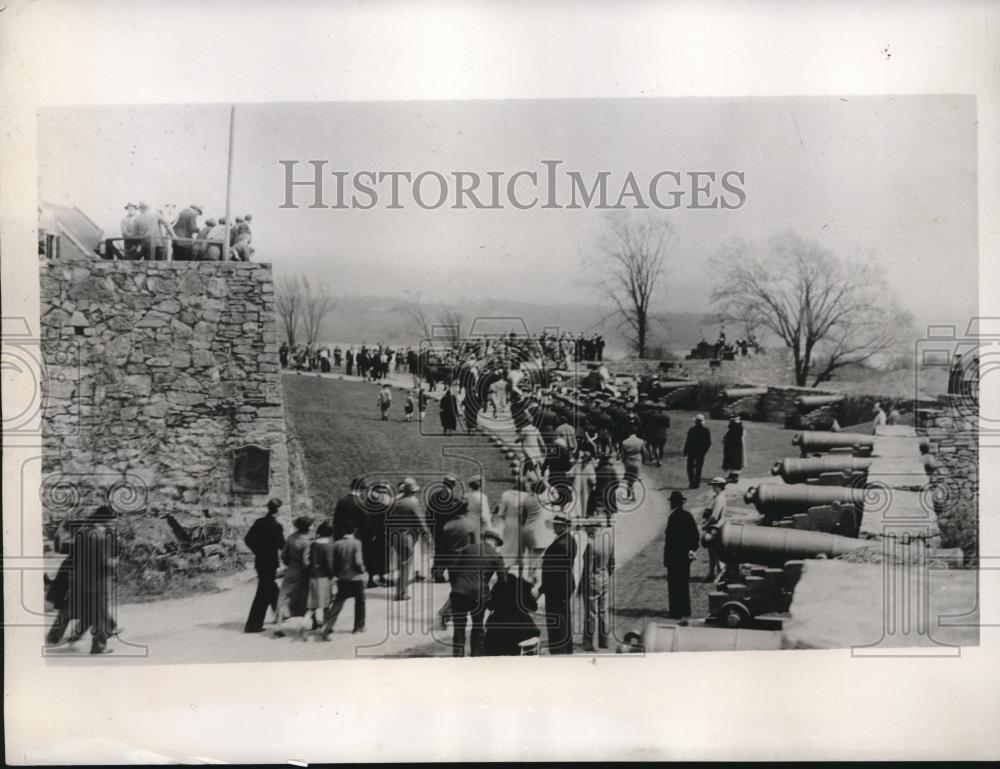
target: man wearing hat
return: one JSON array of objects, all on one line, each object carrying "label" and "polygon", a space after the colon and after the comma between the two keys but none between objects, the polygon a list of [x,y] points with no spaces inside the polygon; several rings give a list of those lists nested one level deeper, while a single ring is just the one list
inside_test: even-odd
[{"label": "man wearing hat", "polygon": [[458,481],[456,476],[448,473],[443,480],[442,485],[427,497],[427,513],[433,530],[434,540],[434,561],[432,569],[432,576],[435,582],[442,583],[446,581],[445,576],[444,557],[447,551],[447,545],[445,539],[445,532],[450,524],[466,512],[467,507],[461,494],[457,491]]},{"label": "man wearing hat", "polygon": [[430,539],[421,503],[416,494],[421,489],[413,477],[406,477],[399,487],[400,495],[387,517],[387,526],[390,543],[397,556],[398,567],[395,600],[410,600],[408,590],[413,564],[414,553],[418,543]]},{"label": "man wearing hat", "polygon": [[126,259],[132,259],[137,257],[136,244],[130,240],[136,237],[135,220],[138,210],[136,203],[127,202],[125,206],[126,216],[122,219],[120,228],[123,241],[123,246],[124,254]]},{"label": "man wearing hat", "polygon": [[[725,491],[727,483],[726,479],[721,477],[713,477],[710,482],[714,495],[711,507],[705,523],[705,530],[720,527],[724,522],[727,506],[727,497]],[[711,581],[715,579],[719,567],[724,565],[718,561],[713,551],[709,549],[709,571],[707,580]]]},{"label": "man wearing hat", "polygon": [[690,565],[699,546],[699,532],[692,514],[682,506],[686,499],[680,491],[675,490],[669,496],[670,511],[666,526],[663,563],[667,570],[669,609],[669,617],[677,619],[689,617],[691,613],[689,585],[690,581]]},{"label": "man wearing hat", "polygon": [[366,524],[367,514],[364,497],[365,493],[365,479],[359,475],[351,479],[349,493],[341,497],[336,503],[333,515],[333,536],[336,541],[345,534],[357,530],[359,540],[364,542],[367,535],[367,528]]},{"label": "man wearing hat", "polygon": [[687,472],[689,480],[689,488],[696,489],[700,487],[704,459],[711,445],[711,436],[709,430],[704,424],[704,417],[700,414],[694,418],[694,425],[688,430],[682,454],[687,458]]},{"label": "man wearing hat", "polygon": [[586,611],[583,638],[584,649],[588,651],[596,651],[593,636],[597,635],[599,649],[609,649],[610,626],[610,615],[608,597],[610,578],[615,568],[613,529],[609,526],[604,526],[600,517],[586,521],[587,543],[584,550],[582,581]]},{"label": "man wearing hat", "polygon": [[263,632],[263,626],[268,605],[277,616],[277,605],[279,589],[276,583],[276,574],[279,563],[279,554],[284,545],[283,527],[275,518],[282,504],[281,499],[273,498],[267,504],[267,513],[255,521],[246,534],[244,542],[255,556],[255,567],[258,577],[258,585],[245,626],[245,632],[250,633]]},{"label": "man wearing hat", "polygon": [[134,236],[143,240],[139,245],[141,257],[152,260],[162,260],[164,248],[162,237],[164,233],[171,237],[175,234],[170,224],[160,212],[152,210],[149,204],[143,200],[138,203],[139,213],[134,220]]},{"label": "man wearing hat", "polygon": [[481,541],[476,542],[470,532],[465,545],[449,556],[446,561],[451,589],[447,614],[453,625],[453,656],[460,657],[465,655],[466,626],[471,618],[471,656],[485,656],[486,641],[484,624],[490,590],[490,583],[494,576],[499,580],[505,579],[506,569],[495,548],[503,545],[502,535],[492,529],[487,529],[483,532]]},{"label": "man wearing hat", "polygon": [[[194,239],[199,232],[197,218],[203,214],[201,204],[191,204],[181,211],[174,225],[175,237],[183,239]],[[193,243],[174,243],[173,254],[174,261],[187,261],[193,259]]]},{"label": "man wearing hat", "polygon": [[542,562],[542,574],[539,595],[544,594],[547,629],[547,642],[550,654],[573,654],[571,614],[572,595],[576,591],[573,569],[577,551],[576,543],[570,533],[570,518],[562,513],[557,513],[553,519],[555,538],[544,552]]}]

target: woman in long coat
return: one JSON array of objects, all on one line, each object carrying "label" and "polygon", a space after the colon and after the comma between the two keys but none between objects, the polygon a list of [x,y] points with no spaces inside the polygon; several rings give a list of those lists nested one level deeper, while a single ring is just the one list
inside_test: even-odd
[{"label": "woman in long coat", "polygon": [[455,396],[449,388],[440,400],[440,418],[443,430],[447,434],[456,430],[459,410],[458,402]]},{"label": "woman in long coat", "polygon": [[728,473],[728,480],[735,483],[739,481],[739,474],[745,465],[744,430],[740,416],[736,416],[731,419],[726,433],[723,438],[723,460],[722,469]]},{"label": "woman in long coat", "polygon": [[309,594],[310,576],[310,549],[311,541],[309,532],[313,521],[307,517],[299,517],[294,520],[295,531],[286,541],[281,554],[282,561],[286,567],[279,594],[279,621],[289,617],[302,617],[306,613]]}]

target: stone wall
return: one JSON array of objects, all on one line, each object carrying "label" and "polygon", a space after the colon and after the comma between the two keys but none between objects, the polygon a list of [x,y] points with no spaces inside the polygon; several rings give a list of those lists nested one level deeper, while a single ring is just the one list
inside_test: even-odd
[{"label": "stone wall", "polygon": [[[60,519],[87,511],[110,496],[124,534],[123,545],[151,553],[176,547],[176,525],[208,527],[221,542],[213,563],[235,560],[248,520],[260,514],[268,496],[289,497],[288,463],[274,312],[274,287],[269,264],[220,262],[40,261],[41,346],[45,369],[43,417],[43,499],[48,533]],[[267,488],[256,493],[236,490],[233,477],[234,450],[251,444],[271,451]]]},{"label": "stone wall", "polygon": [[978,558],[979,443],[979,419],[978,404],[960,396],[941,395],[935,409],[922,409],[917,433],[929,438],[929,452],[934,456],[937,466],[933,474],[935,485],[934,503],[942,536],[943,547],[961,547],[968,563]]}]

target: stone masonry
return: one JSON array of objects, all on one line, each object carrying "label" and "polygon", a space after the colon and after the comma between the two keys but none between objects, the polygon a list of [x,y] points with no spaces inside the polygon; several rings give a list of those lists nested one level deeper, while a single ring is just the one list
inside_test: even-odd
[{"label": "stone masonry", "polygon": [[[248,521],[261,513],[268,496],[289,499],[288,460],[274,312],[274,289],[270,265],[257,263],[42,260],[40,265],[41,347],[45,370],[43,413],[43,503],[49,535],[61,519],[85,513],[110,497],[126,535],[123,547],[144,546],[148,552],[161,551],[178,527],[213,527],[223,541],[211,566],[234,559]],[[234,450],[251,445],[271,451],[266,490],[258,493],[236,490],[233,476]],[[162,516],[174,517],[169,527]]]}]

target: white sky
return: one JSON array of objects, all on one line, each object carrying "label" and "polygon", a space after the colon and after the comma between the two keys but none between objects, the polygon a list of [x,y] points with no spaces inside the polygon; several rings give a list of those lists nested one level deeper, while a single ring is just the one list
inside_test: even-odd
[{"label": "white sky", "polygon": [[[659,213],[677,225],[678,235],[668,269],[663,310],[705,312],[712,283],[706,259],[730,238],[759,239],[788,227],[843,254],[875,253],[898,288],[903,302],[921,321],[950,322],[976,314],[977,285],[975,100],[968,96],[722,99],[638,99],[369,102],[237,105],[233,200],[234,214],[252,212],[258,259],[274,262],[277,271],[301,271],[329,281],[335,292],[345,294],[397,294],[405,288],[421,289],[429,299],[499,297],[534,302],[587,301],[593,297],[580,266],[580,253],[593,249],[603,230],[605,213],[598,210],[424,210],[412,205],[402,210],[283,210],[283,159],[299,160],[298,174],[308,173],[307,159],[328,160],[327,170],[439,172],[543,170],[541,160],[562,159],[561,170],[610,171],[614,190],[630,169],[641,181],[660,171],[745,171],[746,206],[739,210],[679,210]],[[47,108],[38,119],[41,200],[78,206],[108,231],[116,233],[125,200],[145,198],[156,205],[202,203],[210,217],[223,214],[229,106],[197,106]]]}]

